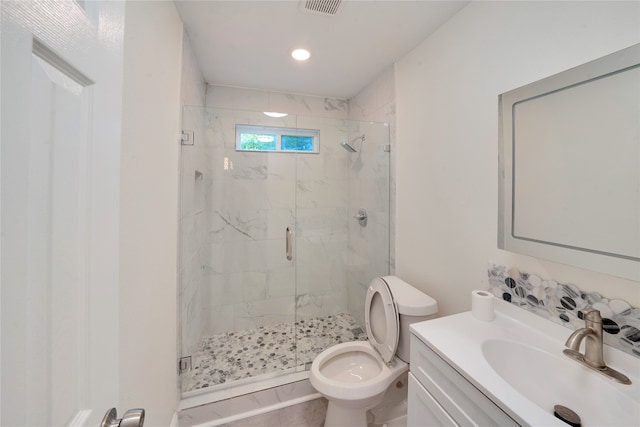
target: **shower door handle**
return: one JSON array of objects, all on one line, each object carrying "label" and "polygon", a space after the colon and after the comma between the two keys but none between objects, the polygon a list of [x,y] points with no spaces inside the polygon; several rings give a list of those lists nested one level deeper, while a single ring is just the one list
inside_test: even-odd
[{"label": "shower door handle", "polygon": [[286,259],[290,261],[291,259],[292,261],[292,240],[291,242],[292,237],[292,233],[291,229],[288,226],[286,229],[286,238],[285,249]]}]

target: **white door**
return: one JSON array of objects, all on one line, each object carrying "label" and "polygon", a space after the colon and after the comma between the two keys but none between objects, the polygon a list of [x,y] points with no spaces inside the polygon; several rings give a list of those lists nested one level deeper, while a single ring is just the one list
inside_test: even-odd
[{"label": "white door", "polygon": [[2,1],[1,208],[1,389],[0,426],[97,426],[107,410],[118,403],[118,270],[119,156],[122,80],[122,47],[124,24],[124,3],[84,1]]}]

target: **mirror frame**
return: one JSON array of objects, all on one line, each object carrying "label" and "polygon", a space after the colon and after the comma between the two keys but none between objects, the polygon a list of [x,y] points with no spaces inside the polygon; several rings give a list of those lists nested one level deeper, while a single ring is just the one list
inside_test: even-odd
[{"label": "mirror frame", "polygon": [[[546,242],[515,235],[513,228],[514,197],[513,178],[513,109],[514,105],[527,99],[598,79],[601,77],[632,68],[640,67],[640,43],[630,47],[571,69],[499,95],[499,165],[498,248],[517,253],[545,259],[640,282],[640,258],[616,256],[603,251],[581,248],[555,243]],[[640,168],[640,158],[638,164]]]}]

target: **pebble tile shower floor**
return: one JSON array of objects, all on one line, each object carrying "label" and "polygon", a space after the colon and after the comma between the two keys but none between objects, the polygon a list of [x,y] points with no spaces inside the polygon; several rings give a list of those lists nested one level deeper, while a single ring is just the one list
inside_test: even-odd
[{"label": "pebble tile shower floor", "polygon": [[223,333],[203,338],[198,350],[192,359],[193,368],[183,382],[183,391],[187,392],[212,387],[231,382],[301,366],[311,362],[321,352],[330,346],[344,342],[359,340],[366,340],[366,334],[349,313],[341,313],[332,315],[297,321],[294,325],[286,323],[265,327],[259,327],[242,331]]}]

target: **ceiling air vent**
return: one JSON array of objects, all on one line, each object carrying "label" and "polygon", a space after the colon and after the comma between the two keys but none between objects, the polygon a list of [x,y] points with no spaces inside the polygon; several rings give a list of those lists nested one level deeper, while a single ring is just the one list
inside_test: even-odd
[{"label": "ceiling air vent", "polygon": [[342,8],[343,0],[300,0],[300,9],[306,12],[333,16],[337,15]]}]

